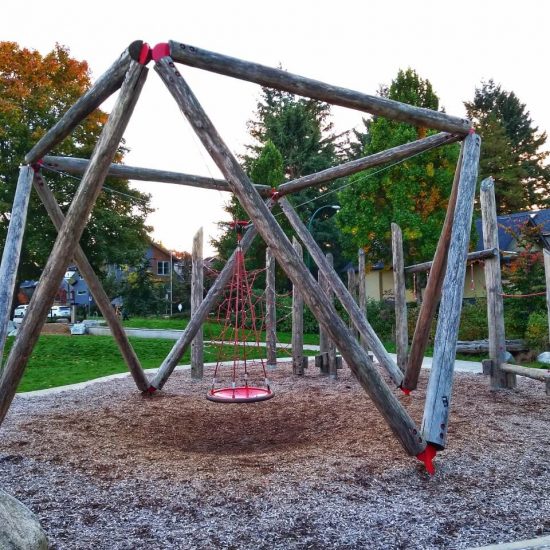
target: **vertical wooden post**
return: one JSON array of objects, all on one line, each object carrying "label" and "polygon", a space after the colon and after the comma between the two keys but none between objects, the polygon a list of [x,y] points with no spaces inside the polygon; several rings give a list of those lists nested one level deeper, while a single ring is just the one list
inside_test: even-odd
[{"label": "vertical wooden post", "polygon": [[398,224],[391,223],[392,239],[393,276],[394,284],[394,293],[395,315],[396,329],[395,327],[396,340],[397,364],[402,371],[405,371],[407,362],[408,340],[407,309],[403,250],[402,233]]},{"label": "vertical wooden post", "polygon": [[[138,358],[128,339],[121,321],[112,307],[110,300],[81,247],[77,245],[74,255],[75,262],[87,285],[94,300],[106,321],[125,361],[139,390],[144,392],[148,390],[149,384],[147,377],[141,366]],[[41,173],[37,173],[34,178],[33,185],[57,231],[61,229],[65,218],[52,192],[45,181]]]},{"label": "vertical wooden post", "polygon": [[[447,263],[447,257],[452,230],[455,207],[458,191],[464,145],[462,145],[461,152],[456,166],[454,179],[443,228],[437,246],[421,306],[409,352],[407,365],[403,383],[403,389],[412,390],[416,389],[419,375],[430,333],[433,320],[440,296]],[[419,284],[418,299],[422,296]]]},{"label": "vertical wooden post", "polygon": [[[203,300],[204,286],[203,238],[203,228],[201,227],[194,236],[192,248],[192,269],[191,292],[191,316],[195,315]],[[199,380],[203,378],[204,362],[204,353],[203,328],[201,324],[191,344],[191,379]]]},{"label": "vertical wooden post", "polygon": [[428,443],[440,449],[445,448],[448,425],[457,337],[461,315],[467,255],[471,228],[474,199],[477,179],[480,148],[480,137],[475,134],[469,134],[464,141],[464,148],[457,201],[454,216],[452,233],[447,262],[447,269],[443,285],[441,301],[435,339],[434,353],[427,392],[422,427],[422,432]]},{"label": "vertical wooden post", "polygon": [[117,100],[98,141],[86,172],[68,211],[36,290],[31,300],[17,338],[12,348],[1,375],[0,382],[0,423],[3,421],[13,398],[46,317],[67,267],[72,258],[91,212],[100,192],[110,164],[116,153],[125,128],[132,113],[145,80],[147,69],[142,65],[132,62]]},{"label": "vertical wooden post", "polygon": [[543,252],[545,273],[546,293],[547,314],[549,327],[549,341],[550,339],[550,251],[544,248]]},{"label": "vertical wooden post", "polygon": [[[330,375],[331,378],[336,379],[337,375],[337,365],[336,348],[332,340],[326,330],[319,324],[320,346],[320,351],[317,360],[321,374]],[[323,270],[318,269],[318,281],[321,288],[332,305],[334,301],[334,293],[328,279],[324,274]],[[333,257],[332,253],[326,253],[326,259],[332,268],[333,265]]]},{"label": "vertical wooden post", "polygon": [[302,260],[300,259],[286,235],[262,200],[237,160],[223,141],[191,90],[169,56],[164,56],[156,62],[155,69],[163,81],[224,176],[232,187],[239,201],[248,214],[258,232],[272,250],[275,257],[292,282],[299,290],[308,306],[319,322],[325,327],[340,350],[348,365],[363,388],[369,395],[404,448],[411,455],[416,456],[426,449],[426,443],[420,435],[413,420],[387,386],[379,373],[370,363],[368,356],[358,343],[350,335],[335,309],[328,301]]},{"label": "vertical wooden post", "polygon": [[[293,369],[293,373],[297,375],[304,375],[303,362],[304,353],[303,344],[303,326],[304,304],[303,297],[297,286],[293,284],[292,305],[292,347]],[[294,249],[300,258],[304,257],[302,247],[296,238],[294,237],[292,242]]]},{"label": "vertical wooden post", "polygon": [[[358,254],[358,302],[359,308],[365,317],[367,319],[367,307],[366,284],[366,273],[365,252],[364,248],[360,248]],[[360,342],[364,349],[368,352],[368,345],[364,335],[360,333]]]},{"label": "vertical wooden post", "polygon": [[[337,379],[337,375],[338,361],[336,351],[336,346],[334,342],[327,333],[327,345],[328,367],[328,374],[331,379]],[[333,290],[328,277],[324,276],[323,278],[324,284],[324,289],[330,303],[333,304],[335,294]],[[328,252],[326,255],[326,260],[331,269],[334,264],[333,254]],[[320,273],[323,270],[319,270]]]},{"label": "vertical wooden post", "polygon": [[19,264],[26,219],[34,172],[30,166],[21,166],[12,207],[10,219],[0,267],[0,366],[2,362],[3,352],[7,334],[7,325],[9,320]]},{"label": "vertical wooden post", "polygon": [[[347,277],[348,291],[351,296],[357,305],[357,290],[355,270],[353,266],[350,266],[347,270]],[[349,323],[349,327],[356,338],[357,338],[358,334],[355,328],[353,321],[350,316]]]},{"label": "vertical wooden post", "polygon": [[516,384],[516,375],[504,372],[499,368],[505,361],[506,346],[505,337],[504,312],[502,292],[500,255],[494,182],[493,178],[489,177],[481,182],[480,197],[484,248],[494,248],[499,252],[494,256],[485,260],[484,269],[487,298],[487,310],[489,341],[489,355],[492,361],[492,368],[490,377],[491,387],[495,389],[504,388],[513,388]]},{"label": "vertical wooden post", "polygon": [[277,347],[276,324],[276,266],[275,259],[269,247],[266,247],[266,334],[267,356],[267,369],[275,369],[277,365]]}]

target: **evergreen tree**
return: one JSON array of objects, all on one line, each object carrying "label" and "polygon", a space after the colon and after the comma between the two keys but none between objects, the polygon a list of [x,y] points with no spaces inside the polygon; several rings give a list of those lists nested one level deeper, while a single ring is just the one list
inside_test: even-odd
[{"label": "evergreen tree", "polygon": [[[391,222],[399,224],[403,230],[404,248],[407,263],[432,258],[444,219],[459,147],[455,144],[430,150],[387,169],[372,169],[350,177],[348,186],[340,194],[342,209],[338,216],[338,221],[345,236],[346,249],[349,255],[355,255],[357,248],[363,248],[369,261],[373,264],[381,261],[389,265],[391,256]],[[368,137],[363,137],[366,144],[364,154],[368,155],[424,137],[429,134],[427,129],[389,120],[381,117],[373,117],[367,124]],[[439,109],[439,101],[429,81],[421,78],[413,69],[399,72],[389,88],[382,88],[379,93],[384,97],[435,110]]]},{"label": "evergreen tree", "polygon": [[[45,132],[55,124],[59,118],[91,85],[87,62],[74,60],[67,49],[58,45],[44,56],[37,52],[22,48],[12,42],[0,42],[0,247],[4,243],[20,165],[25,155]],[[149,229],[145,224],[145,218],[150,211],[149,196],[129,188],[127,182],[120,180],[107,180],[104,192],[100,195],[80,243],[94,267],[99,271],[108,263],[126,264],[140,260],[147,245],[147,233]],[[21,279],[37,278],[48,257],[57,234],[37,196],[33,193],[30,200],[28,218],[19,271]],[[90,156],[107,117],[106,113],[96,110],[74,130],[73,134],[56,147],[53,154],[83,157]],[[45,171],[44,175],[62,209],[67,210],[80,179]],[[116,160],[122,160],[125,150],[121,147]]]},{"label": "evergreen tree", "polygon": [[[329,105],[315,100],[300,98],[286,92],[263,88],[255,119],[248,123],[249,131],[254,143],[247,146],[247,152],[242,158],[245,169],[254,183],[276,186],[284,181],[292,180],[333,166],[339,159],[338,148],[339,144],[338,137],[332,133]],[[325,185],[297,193],[290,198],[303,221],[307,224],[316,208],[335,203],[336,195],[322,196],[329,187]],[[311,233],[324,250],[335,252],[337,266],[340,257],[339,232],[335,224],[326,222],[333,212],[326,208],[321,215],[315,217]],[[221,257],[226,258],[234,246],[235,240],[228,231],[214,243]],[[250,267],[259,267],[265,264],[265,248],[263,245],[255,245],[248,255]],[[246,216],[236,199],[232,199],[225,210],[235,219]],[[287,234],[291,233],[288,223],[276,206],[274,212],[279,222]],[[231,241],[232,247],[226,246]]]},{"label": "evergreen tree", "polygon": [[549,153],[541,150],[546,141],[546,132],[539,133],[538,127],[534,127],[526,107],[513,92],[507,92],[491,80],[476,88],[473,101],[465,103],[468,115],[477,125],[482,139],[480,166],[480,179],[490,176],[494,176],[498,213],[508,213],[540,207],[550,207],[550,168],[543,164]]}]

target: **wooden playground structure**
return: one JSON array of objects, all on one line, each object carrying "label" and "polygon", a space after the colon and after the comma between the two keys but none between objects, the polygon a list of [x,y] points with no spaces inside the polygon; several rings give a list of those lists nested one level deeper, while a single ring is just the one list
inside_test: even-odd
[{"label": "wooden playground structure", "polygon": [[[245,252],[258,234],[268,246],[268,267],[276,260],[319,323],[329,358],[338,350],[407,453],[423,461],[429,471],[433,471],[432,457],[446,446],[456,344],[462,305],[463,290],[481,143],[468,120],[319,82],[311,79],[172,41],[152,47],[136,40],[121,56],[33,147],[21,168],[1,269],[0,288],[0,331],[5,331],[21,247],[29,195],[34,186],[59,233],[0,378],[0,423],[4,420],[65,270],[73,257],[98,306],[107,321],[139,391],[150,393],[162,389],[232,277],[239,255]],[[106,176],[171,183],[233,192],[250,218],[250,227],[204,299],[194,298],[190,323],[151,379],[147,377],[99,281],[78,243]],[[363,313],[287,199],[289,194],[379,165],[402,160],[432,148],[459,141],[463,142],[446,218],[433,263],[408,361],[396,363],[385,349]],[[277,190],[251,182],[216,130],[177,67],[183,64],[418,126],[439,130],[437,134],[281,184]],[[150,61],[226,180],[112,164],[115,153],[144,86]],[[120,92],[90,160],[45,156],[81,122],[120,87]],[[408,392],[415,389],[433,315],[441,297],[433,360],[421,428],[417,426],[387,384],[365,349],[365,343],[388,374],[395,388]],[[44,165],[84,176],[65,217],[61,211],[40,169]],[[277,202],[318,268],[322,283],[316,281],[270,211]],[[491,353],[492,387],[499,388],[513,387],[514,377],[503,363],[503,350],[496,335]],[[339,316],[328,293],[333,292],[347,311],[354,326],[352,331]],[[494,279],[488,279],[487,288],[498,292],[497,270],[492,269]],[[490,314],[491,319],[503,319],[497,308]],[[0,333],[0,353],[5,340],[5,333]],[[503,333],[495,320],[491,330]],[[396,277],[402,270],[402,264],[396,264]],[[498,246],[488,240],[486,248]],[[202,376],[198,366],[195,376]]]}]

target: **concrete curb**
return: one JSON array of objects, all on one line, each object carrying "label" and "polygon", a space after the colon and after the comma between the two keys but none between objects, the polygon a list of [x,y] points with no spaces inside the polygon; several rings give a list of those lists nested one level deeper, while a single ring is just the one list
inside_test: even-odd
[{"label": "concrete curb", "polygon": [[550,550],[550,536],[543,536],[545,537],[514,542],[498,544],[481,547],[472,547],[467,550]]}]

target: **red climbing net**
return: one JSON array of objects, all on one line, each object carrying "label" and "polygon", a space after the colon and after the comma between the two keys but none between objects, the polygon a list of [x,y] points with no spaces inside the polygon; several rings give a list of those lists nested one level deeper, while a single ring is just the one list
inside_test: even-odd
[{"label": "red climbing net", "polygon": [[[255,296],[253,290],[255,278],[264,270],[247,272],[242,249],[240,244],[242,233],[248,222],[238,221],[231,223],[237,234],[236,260],[230,284],[218,309],[218,321],[222,326],[218,351],[218,360],[216,365],[211,388],[207,394],[207,399],[217,402],[232,403],[254,402],[270,399],[274,395],[267,376],[264,358],[250,358],[250,355],[257,355],[260,347],[261,327],[263,316],[263,296]],[[231,368],[231,386],[218,387],[218,373],[227,368]],[[261,383],[253,383],[253,376],[258,377],[258,371],[261,377]],[[232,349],[231,358],[227,360],[226,353],[228,346]]]}]

